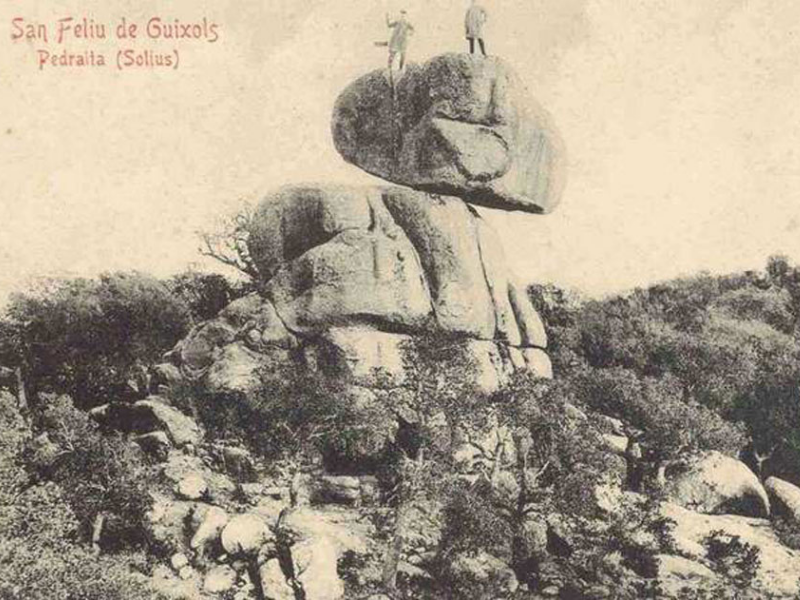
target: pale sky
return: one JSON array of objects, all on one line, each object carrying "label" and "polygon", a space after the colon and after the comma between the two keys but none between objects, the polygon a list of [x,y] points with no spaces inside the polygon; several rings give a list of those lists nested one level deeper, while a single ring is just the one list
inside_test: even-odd
[{"label": "pale sky", "polygon": [[[346,163],[335,153],[330,134],[330,114],[337,95],[354,78],[385,63],[385,51],[372,43],[387,37],[383,14],[405,7],[416,29],[409,60],[422,61],[438,53],[464,49],[463,16],[467,0],[170,0],[71,0],[56,2],[19,0],[0,2],[0,298],[31,276],[88,274],[130,268],[165,276],[199,260],[195,230],[209,227],[215,217],[280,185],[297,182],[381,183]],[[781,0],[485,0],[490,19],[486,38],[488,51],[506,59],[553,118],[565,139],[568,155],[567,184],[561,207],[547,216],[480,210],[501,234],[511,264],[524,281],[554,282],[594,293],[616,291],[702,270],[721,272],[762,267],[770,253],[783,252],[800,263],[800,3]],[[43,44],[11,41],[13,17],[49,24],[66,15],[114,25],[121,16],[141,23],[154,16],[190,23],[206,19],[219,23],[219,42],[181,41],[179,70],[37,69],[35,50]],[[109,39],[65,44],[71,50],[94,48],[111,56],[125,43]],[[170,50],[174,43],[138,41],[131,48]]]}]

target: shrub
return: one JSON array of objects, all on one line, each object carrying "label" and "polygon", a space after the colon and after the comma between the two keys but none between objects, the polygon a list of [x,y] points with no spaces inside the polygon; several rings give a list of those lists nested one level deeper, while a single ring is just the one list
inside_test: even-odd
[{"label": "shrub", "polygon": [[703,541],[707,554],[708,560],[714,564],[716,572],[723,574],[736,588],[743,589],[750,588],[757,574],[760,564],[760,549],[744,541],[738,536],[729,534],[721,530],[714,530]]},{"label": "shrub", "polygon": [[175,298],[164,284],[151,277],[136,273],[103,274],[98,280],[80,279],[52,280],[26,292],[12,295],[7,312],[7,321],[16,332],[18,348],[32,392],[42,391],[68,394],[81,406],[90,406],[126,392],[127,382],[135,371],[157,359],[187,332],[190,321],[189,308],[180,300]]},{"label": "shrub", "polygon": [[53,481],[42,481],[28,473],[25,448],[33,433],[13,403],[13,398],[0,394],[0,473],[3,483],[0,487],[0,600],[149,600],[157,597],[148,590],[141,572],[147,567],[141,554],[124,554],[97,556],[82,543],[81,524],[70,504],[69,497],[75,490],[65,489]]},{"label": "shrub", "polygon": [[191,394],[199,417],[211,438],[240,442],[262,457],[307,461],[322,457],[331,471],[342,472],[377,469],[382,461],[382,453],[394,429],[394,422],[387,407],[370,395],[319,374],[288,367],[262,371],[260,385],[248,393]]},{"label": "shrub", "polygon": [[31,465],[40,476],[59,484],[80,525],[80,531],[84,539],[88,538],[98,516],[105,520],[106,531],[113,534],[105,536],[108,545],[119,548],[130,545],[143,545],[146,541],[143,536],[145,516],[152,502],[146,488],[148,477],[144,456],[137,447],[117,435],[107,437],[102,435],[86,413],[75,408],[68,396],[46,397],[37,418],[42,432],[46,435],[47,446],[54,448],[45,458]]},{"label": "shrub", "polygon": [[197,322],[212,319],[233,300],[240,295],[240,291],[235,289],[224,276],[217,274],[203,273],[187,270],[170,278],[166,283],[172,294],[179,299],[188,307],[193,321]]}]

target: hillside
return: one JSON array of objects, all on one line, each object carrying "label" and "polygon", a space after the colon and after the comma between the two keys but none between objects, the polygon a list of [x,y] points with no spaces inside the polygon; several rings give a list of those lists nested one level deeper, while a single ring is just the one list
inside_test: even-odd
[{"label": "hillside", "polygon": [[188,271],[164,281],[139,273],[108,273],[96,279],[50,280],[14,295],[0,321],[0,544],[0,599],[49,600],[316,600],[763,599],[800,597],[800,269],[775,256],[762,273],[690,277],[594,301],[555,287],[521,282],[508,268],[499,237],[474,206],[542,215],[557,207],[562,189],[563,147],[550,120],[504,61],[449,54],[409,68],[398,81],[377,70],[345,88],[332,112],[332,138],[343,159],[396,185],[358,187],[323,183],[279,188],[230,220],[228,230],[205,237],[204,252],[243,272],[244,283]]}]

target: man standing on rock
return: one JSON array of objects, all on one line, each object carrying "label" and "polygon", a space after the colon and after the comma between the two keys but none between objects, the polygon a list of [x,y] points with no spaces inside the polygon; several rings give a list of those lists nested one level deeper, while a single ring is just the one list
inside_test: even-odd
[{"label": "man standing on rock", "polygon": [[404,68],[407,48],[410,35],[414,33],[414,29],[407,19],[405,10],[401,10],[399,19],[391,22],[387,13],[386,18],[386,25],[393,30],[388,46],[389,50],[388,66],[391,73],[396,55],[400,56],[399,70],[402,71]]},{"label": "man standing on rock", "polygon": [[482,33],[483,27],[486,22],[488,17],[485,9],[481,5],[476,3],[476,0],[471,0],[471,4],[466,14],[465,22],[466,36],[469,41],[470,50],[470,54],[475,54],[475,40],[477,39],[483,56],[487,57]]}]

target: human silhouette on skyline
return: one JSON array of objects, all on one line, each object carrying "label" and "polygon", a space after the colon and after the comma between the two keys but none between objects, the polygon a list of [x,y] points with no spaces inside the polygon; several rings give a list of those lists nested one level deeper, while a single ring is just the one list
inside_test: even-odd
[{"label": "human silhouette on skyline", "polygon": [[408,20],[406,11],[401,9],[399,18],[393,21],[386,15],[386,25],[393,30],[391,37],[388,43],[389,54],[388,61],[388,68],[391,73],[397,54],[399,56],[399,70],[402,71],[405,65],[405,61],[409,38],[414,32],[414,28]]},{"label": "human silhouette on skyline", "polygon": [[475,54],[475,40],[479,42],[480,49],[484,57],[487,55],[483,38],[483,27],[488,18],[487,13],[483,6],[477,3],[476,0],[472,0],[465,17],[465,24],[466,38],[469,40],[470,54]]}]

